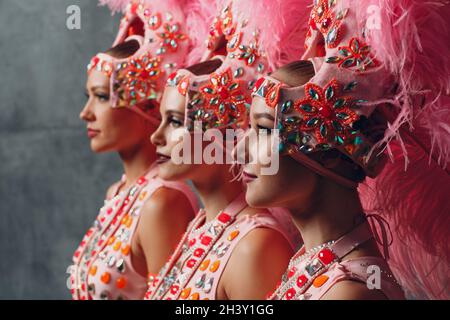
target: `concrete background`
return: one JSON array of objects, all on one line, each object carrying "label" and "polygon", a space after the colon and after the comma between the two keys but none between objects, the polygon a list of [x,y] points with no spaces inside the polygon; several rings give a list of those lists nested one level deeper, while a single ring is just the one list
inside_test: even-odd
[{"label": "concrete background", "polygon": [[[84,124],[79,120],[78,115],[85,101],[84,92],[86,66],[92,54],[110,47],[118,24],[119,16],[112,17],[106,8],[97,6],[97,0],[0,0],[0,65],[1,69],[0,102],[0,272],[0,299],[70,299],[66,283],[66,268],[70,264],[72,255],[82,236],[95,218],[102,203],[106,187],[120,177],[122,171],[118,158],[115,154],[93,155],[90,150]],[[81,30],[68,30],[66,26],[66,8],[71,5],[78,5],[81,9]]]}]

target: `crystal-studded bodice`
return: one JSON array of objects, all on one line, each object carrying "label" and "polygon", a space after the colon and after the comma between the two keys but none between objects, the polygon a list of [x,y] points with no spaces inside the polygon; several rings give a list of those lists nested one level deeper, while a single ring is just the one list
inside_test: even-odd
[{"label": "crystal-studded bodice", "polygon": [[404,299],[404,294],[400,286],[395,279],[388,265],[384,259],[379,257],[365,257],[348,259],[342,261],[341,258],[359,245],[372,237],[370,230],[365,223],[358,227],[349,234],[335,241],[330,242],[316,248],[308,252],[302,247],[298,253],[292,258],[287,271],[285,272],[279,285],[269,299],[276,300],[320,300],[337,282],[348,280],[356,281],[367,284],[368,288],[380,290],[388,299]]},{"label": "crystal-studded bodice", "polygon": [[156,176],[156,167],[146,175],[140,178],[135,185],[117,194],[111,199],[106,200],[104,205],[93,225],[88,231],[74,254],[73,263],[68,270],[70,276],[68,283],[73,299],[80,300],[95,299],[142,299],[147,289],[146,278],[135,270],[131,262],[131,242],[139,220],[140,210],[144,204],[158,188],[165,186],[182,191],[190,200],[194,210],[198,209],[195,195],[186,184],[163,181]]},{"label": "crystal-studded bodice", "polygon": [[157,276],[150,276],[146,299],[163,300],[189,299],[194,300],[212,300],[216,299],[218,284],[234,249],[242,238],[252,230],[260,227],[271,228],[280,232],[288,239],[288,235],[285,231],[285,227],[269,213],[265,212],[250,216],[244,215],[236,217],[237,213],[247,206],[243,195],[237,199],[238,206],[231,205],[223,211],[214,219],[205,223],[206,218],[205,213],[201,210],[197,217],[192,222],[172,257],[166,265]]}]

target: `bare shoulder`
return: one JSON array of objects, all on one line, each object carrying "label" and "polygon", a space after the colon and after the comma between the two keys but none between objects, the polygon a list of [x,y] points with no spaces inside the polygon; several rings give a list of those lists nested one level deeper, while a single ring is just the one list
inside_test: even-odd
[{"label": "bare shoulder", "polygon": [[286,269],[290,258],[293,252],[288,242],[281,233],[275,230],[267,228],[256,228],[248,233],[245,237],[240,240],[232,254],[229,262],[225,270],[224,283],[223,285],[228,298],[233,299],[264,299],[269,292],[273,290],[279,280]]},{"label": "bare shoulder", "polygon": [[181,191],[163,186],[163,187],[157,189],[144,204],[141,210],[141,217],[148,217],[168,219],[175,218],[182,218],[183,216],[192,217],[194,214],[192,206],[186,195]]},{"label": "bare shoulder", "polygon": [[137,235],[136,239],[144,254],[147,262],[147,272],[153,273],[157,273],[167,260],[182,236],[195,213],[187,197],[180,191],[165,187],[161,187],[155,191],[147,201],[143,205],[140,211],[140,219],[137,228]]},{"label": "bare shoulder", "polygon": [[333,285],[329,290],[322,298],[324,300],[387,300],[386,296],[379,290],[374,290],[367,288],[366,284],[357,281],[347,280],[343,280],[345,281],[340,281]]}]

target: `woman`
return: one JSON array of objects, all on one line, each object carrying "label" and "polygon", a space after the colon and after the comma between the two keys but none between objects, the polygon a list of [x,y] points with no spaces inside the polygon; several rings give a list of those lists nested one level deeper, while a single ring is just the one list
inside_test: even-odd
[{"label": "woman", "polygon": [[127,7],[114,47],[106,52],[95,56],[88,67],[87,94],[88,100],[79,117],[86,122],[92,150],[96,152],[118,152],[122,161],[125,173],[120,181],[112,185],[107,191],[105,203],[92,227],[88,231],[74,255],[74,264],[70,269],[70,286],[74,299],[142,299],[146,291],[147,274],[158,272],[171,253],[198,208],[195,195],[184,182],[166,182],[158,177],[158,161],[155,148],[149,138],[159,124],[158,109],[162,85],[173,67],[184,63],[186,56],[195,44],[195,38],[187,37],[185,15],[176,2],[168,4],[151,1],[131,1]]},{"label": "woman", "polygon": [[[246,105],[249,101],[249,90],[257,74],[269,66],[262,55],[258,36],[276,38],[277,34],[264,33],[252,20],[243,20],[250,15],[250,11],[242,11],[241,3],[233,2],[222,11],[216,22],[212,35],[216,35],[217,43],[223,42],[221,36],[226,36],[228,55],[225,59],[217,58],[176,72],[169,79],[163,97],[160,110],[162,118],[161,124],[152,137],[152,141],[157,147],[157,152],[161,161],[160,176],[167,180],[190,179],[198,191],[204,206],[192,223],[170,259],[162,270],[149,278],[149,288],[146,298],[155,300],[166,299],[190,299],[195,300],[262,299],[276,282],[293,251],[294,241],[287,231],[288,227],[267,210],[250,208],[244,200],[244,190],[241,183],[235,180],[231,172],[232,164],[205,164],[205,162],[175,164],[175,159],[182,144],[179,139],[173,138],[177,131],[187,131],[185,139],[195,139],[206,129],[216,129],[217,136],[213,143],[218,153],[226,152],[226,143],[234,144],[234,137],[225,142],[220,136],[229,128],[239,129],[246,126],[248,117]],[[185,147],[179,155],[185,159],[195,157],[195,148]],[[252,7],[257,12],[263,12],[267,3],[259,1]],[[271,1],[272,5],[288,8],[277,1]],[[279,31],[281,35],[296,24]],[[211,144],[203,143],[202,152]],[[256,25],[261,32],[253,32]],[[214,44],[211,50],[219,50]],[[205,135],[212,132],[206,130]]]},{"label": "woman", "polygon": [[[428,166],[428,154],[433,155],[432,149],[418,142],[425,130],[415,119],[416,130],[411,134],[403,127],[395,129],[390,123],[398,123],[406,113],[435,107],[444,119],[434,119],[434,134],[441,134],[438,129],[448,118],[450,110],[437,102],[441,89],[449,84],[440,82],[446,70],[436,70],[436,78],[423,86],[434,96],[429,100],[417,99],[417,85],[423,85],[424,73],[418,73],[419,68],[440,57],[418,55],[406,61],[399,61],[405,74],[395,74],[374,55],[376,51],[381,58],[388,48],[395,48],[393,53],[401,57],[407,47],[394,37],[391,43],[380,44],[379,31],[363,30],[361,35],[358,18],[368,8],[353,1],[328,2],[316,1],[312,10],[305,57],[322,56],[286,65],[257,83],[251,108],[251,130],[268,129],[275,143],[279,137],[280,144],[269,145],[259,142],[248,147],[245,139],[238,144],[236,154],[242,152],[249,163],[244,166],[244,175],[251,177],[247,184],[246,201],[254,207],[284,206],[289,209],[304,241],[304,246],[293,256],[280,284],[270,299],[404,299],[404,294],[391,271],[390,265],[407,292],[415,297],[444,298],[449,295],[445,285],[449,270],[447,243],[449,201],[441,194],[450,187],[449,174],[436,163]],[[260,174],[262,167],[257,147],[264,148],[273,153],[282,152],[278,174],[270,176]],[[433,18],[439,17],[434,4],[413,9],[421,10],[421,20],[415,21],[418,32],[423,38]],[[395,165],[389,164],[383,169],[383,146],[392,133],[403,138],[403,142],[390,144],[389,150],[396,161]],[[395,36],[405,23],[390,16],[382,25],[381,31]],[[414,171],[403,172],[402,149],[410,151],[409,156],[416,160]],[[398,234],[389,236],[385,224],[386,219]],[[432,192],[423,197],[417,191],[431,188]],[[380,227],[371,229],[369,221],[380,222]],[[398,92],[407,94],[415,104],[411,104]],[[424,176],[433,177],[434,184],[427,184]],[[444,151],[448,146],[448,141],[440,141]],[[370,38],[371,43],[379,52],[365,44]],[[407,73],[409,82],[401,82]],[[388,266],[389,250],[393,254]],[[433,238],[433,247],[426,245]],[[412,225],[416,221],[421,221],[422,225]],[[377,230],[382,230],[382,236],[378,237]],[[431,270],[436,270],[436,275],[430,275]],[[362,184],[368,176],[368,185]],[[367,209],[376,211],[379,215],[375,215]]]}]

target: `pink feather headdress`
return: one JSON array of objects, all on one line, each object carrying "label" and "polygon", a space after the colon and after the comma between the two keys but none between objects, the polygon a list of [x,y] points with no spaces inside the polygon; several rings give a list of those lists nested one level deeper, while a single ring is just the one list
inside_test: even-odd
[{"label": "pink feather headdress", "polygon": [[[104,72],[110,79],[111,107],[123,107],[128,108],[140,114],[150,121],[159,124],[159,116],[158,107],[167,77],[175,70],[186,65],[186,62],[199,61],[201,55],[195,52],[205,37],[212,15],[208,16],[208,11],[198,11],[197,6],[200,1],[170,0],[163,1],[149,0],[100,0],[100,5],[108,5],[112,12],[124,12],[113,47],[130,40],[138,41],[139,48],[131,57],[119,59],[103,53],[97,54],[91,61],[87,71],[96,70]],[[148,104],[148,100],[155,103]]]},{"label": "pink feather headdress", "polygon": [[[448,17],[450,13],[450,6],[448,0],[439,0],[431,2],[415,0],[314,0],[303,59],[312,59],[317,73],[308,84],[297,88],[286,88],[278,81],[267,76],[259,81],[253,93],[265,99],[267,105],[276,108],[278,126],[281,130],[281,140],[294,158],[313,170],[345,185],[356,186],[353,182],[322,166],[305,155],[319,150],[338,149],[364,169],[369,178],[359,188],[362,204],[368,213],[374,212],[384,217],[394,231],[390,262],[399,280],[411,296],[421,298],[449,298],[448,284],[450,259],[448,231],[450,224],[450,202],[448,194],[450,179],[447,165],[450,159],[450,81],[450,65],[446,58],[450,54]],[[376,109],[382,110],[388,124],[381,141],[372,144],[360,129],[364,127],[364,118],[370,117]],[[382,161],[384,153],[390,157],[391,162]]]}]

